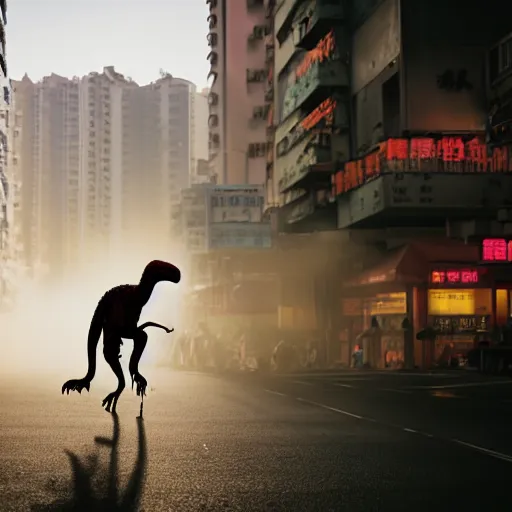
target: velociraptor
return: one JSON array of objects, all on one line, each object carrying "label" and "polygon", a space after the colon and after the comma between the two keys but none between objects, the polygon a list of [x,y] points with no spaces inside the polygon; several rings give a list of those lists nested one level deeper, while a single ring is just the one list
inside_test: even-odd
[{"label": "velociraptor", "polygon": [[149,322],[137,327],[143,306],[148,302],[155,286],[158,282],[167,281],[178,283],[182,277],[179,269],[173,265],[164,261],[154,260],[146,266],[138,285],[121,285],[113,288],[106,292],[100,300],[94,312],[89,331],[87,344],[88,358],[88,369],[87,374],[83,379],[69,380],[62,386],[62,393],[74,391],[90,390],[90,384],[96,373],[96,351],[100,336],[103,330],[103,353],[106,361],[110,366],[118,379],[118,386],[116,390],[105,397],[102,404],[108,412],[115,412],[118,400],[125,387],[125,381],[120,361],[120,348],[122,344],[122,338],[134,340],[134,346],[129,363],[129,370],[132,380],[132,389],[135,382],[137,395],[144,396],[148,382],[138,371],[139,362],[146,345],[148,337],[144,330],[147,327],[159,327],[169,333],[171,330],[159,324]]}]

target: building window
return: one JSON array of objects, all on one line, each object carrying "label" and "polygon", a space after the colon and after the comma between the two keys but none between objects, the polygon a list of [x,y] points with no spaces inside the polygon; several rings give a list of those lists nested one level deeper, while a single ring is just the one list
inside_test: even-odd
[{"label": "building window", "polygon": [[266,79],[267,75],[267,71],[264,69],[247,69],[246,72],[246,79],[247,83],[251,83],[264,82]]},{"label": "building window", "polygon": [[266,156],[267,148],[267,143],[251,143],[253,144],[249,144],[248,151],[248,157],[251,158],[260,158]]},{"label": "building window", "polygon": [[500,67],[500,71],[503,72],[507,71],[511,67],[512,61],[512,39],[502,44],[501,49]]}]

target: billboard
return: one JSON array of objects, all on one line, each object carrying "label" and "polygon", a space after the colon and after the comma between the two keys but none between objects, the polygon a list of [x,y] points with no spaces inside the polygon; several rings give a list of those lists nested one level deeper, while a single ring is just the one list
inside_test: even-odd
[{"label": "billboard", "polygon": [[208,189],[208,218],[210,224],[229,222],[261,222],[263,213],[264,203],[264,185],[225,185],[223,186],[213,186]]},{"label": "billboard", "polygon": [[220,186],[211,186],[208,190],[207,208],[208,212],[208,245],[210,249],[247,248],[269,248],[271,244],[271,230],[270,223],[262,222],[265,199],[265,190],[263,185],[224,185]]}]

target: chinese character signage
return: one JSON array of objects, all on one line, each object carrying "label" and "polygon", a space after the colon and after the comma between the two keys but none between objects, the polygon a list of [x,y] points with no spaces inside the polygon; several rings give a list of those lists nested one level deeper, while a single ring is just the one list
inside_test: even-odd
[{"label": "chinese character signage", "polygon": [[466,316],[438,316],[433,318],[432,321],[433,328],[441,334],[453,334],[480,331],[487,331],[489,327],[489,316],[464,315]]},{"label": "chinese character signage", "polygon": [[219,186],[211,187],[208,192],[209,220],[210,223],[237,222],[261,222],[264,204],[264,187],[255,185],[234,185],[232,186]]},{"label": "chinese character signage", "polygon": [[482,241],[482,251],[481,258],[484,263],[505,263],[512,262],[512,240],[501,238],[489,238]]},{"label": "chinese character signage", "polygon": [[469,289],[457,290],[436,290],[430,289],[428,292],[428,314],[432,316],[465,315],[471,315],[475,314],[475,295],[474,290]]},{"label": "chinese character signage", "polygon": [[447,136],[438,138],[425,137],[408,139],[404,138],[389,139],[379,145],[378,149],[360,159],[345,163],[342,169],[333,176],[333,189],[334,195],[340,195],[364,184],[376,177],[386,173],[408,172],[441,173],[505,173],[512,172],[512,152],[509,147],[494,147],[490,153],[487,147],[479,138],[473,138],[469,140],[459,136]]},{"label": "chinese character signage", "polygon": [[377,294],[376,298],[371,301],[370,306],[370,313],[372,316],[387,315],[403,315],[407,313],[406,298],[406,292],[397,292],[399,293]]},{"label": "chinese character signage", "polygon": [[435,270],[431,272],[430,279],[430,283],[438,285],[457,285],[478,284],[479,280],[479,275],[477,269],[468,269],[456,270],[444,269],[442,270]]}]

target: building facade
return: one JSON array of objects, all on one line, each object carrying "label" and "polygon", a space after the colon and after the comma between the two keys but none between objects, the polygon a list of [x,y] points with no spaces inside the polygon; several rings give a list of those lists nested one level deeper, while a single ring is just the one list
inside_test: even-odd
[{"label": "building facade", "polygon": [[209,89],[206,88],[201,91],[196,93],[195,104],[195,168],[192,173],[191,180],[191,184],[196,184],[208,182],[209,178],[208,159],[209,155],[208,144],[208,127],[209,107],[208,103]]},{"label": "building facade", "polygon": [[81,213],[80,208],[80,164],[79,79],[72,80],[53,74],[36,84],[26,77],[15,85],[20,128],[19,133],[22,138],[20,145],[22,220],[23,239],[32,268],[50,267],[54,269],[63,267],[67,261],[77,259],[79,250]]},{"label": "building facade", "polygon": [[91,73],[81,79],[79,84],[80,110],[79,114],[80,122],[79,138],[80,142],[80,179],[79,183],[80,195],[80,227],[79,260],[87,261],[96,256],[103,256],[118,243],[122,232],[121,213],[123,165],[123,95],[125,89],[134,89],[136,85],[115,71],[113,67],[105,67],[102,73]]},{"label": "building facade", "polygon": [[265,61],[266,57],[265,38],[270,29],[269,19],[270,13],[265,0],[206,0],[210,7],[208,43],[211,51],[207,57],[211,66],[209,75],[210,85],[209,148],[210,171],[216,182],[224,184],[265,184],[267,148],[266,124],[268,109],[265,99],[267,76]]},{"label": "building facade", "polygon": [[291,232],[309,230],[312,225],[325,229],[335,227],[332,205],[330,201],[330,180],[337,163],[350,158],[350,93],[351,75],[349,55],[350,49],[350,29],[348,4],[342,1],[335,3],[323,0],[307,2],[296,2],[288,0],[275,7],[274,19],[275,45],[275,92],[273,121],[275,126],[272,183],[281,208],[279,219],[282,230]]},{"label": "building facade", "polygon": [[[371,0],[358,2],[283,1],[275,9],[275,155],[273,181],[280,199],[280,232],[306,232],[337,229],[338,248],[330,256],[339,262],[328,276],[323,271],[311,278],[315,311],[329,312],[315,327],[331,333],[330,343],[347,364],[354,338],[370,326],[374,316],[383,332],[378,354],[366,349],[369,364],[379,366],[435,363],[450,342],[471,343],[476,330],[506,316],[491,304],[501,302],[510,277],[497,267],[480,273],[481,250],[501,261],[509,227],[508,199],[512,193],[512,178],[507,135],[508,20],[497,15],[505,5],[497,0],[484,8],[476,1],[465,5],[463,13],[454,1]],[[422,344],[415,336],[429,324],[437,331],[435,344]],[[487,81],[482,79],[487,59]],[[455,295],[462,304],[449,302]],[[295,274],[311,273],[304,268]]]}]

